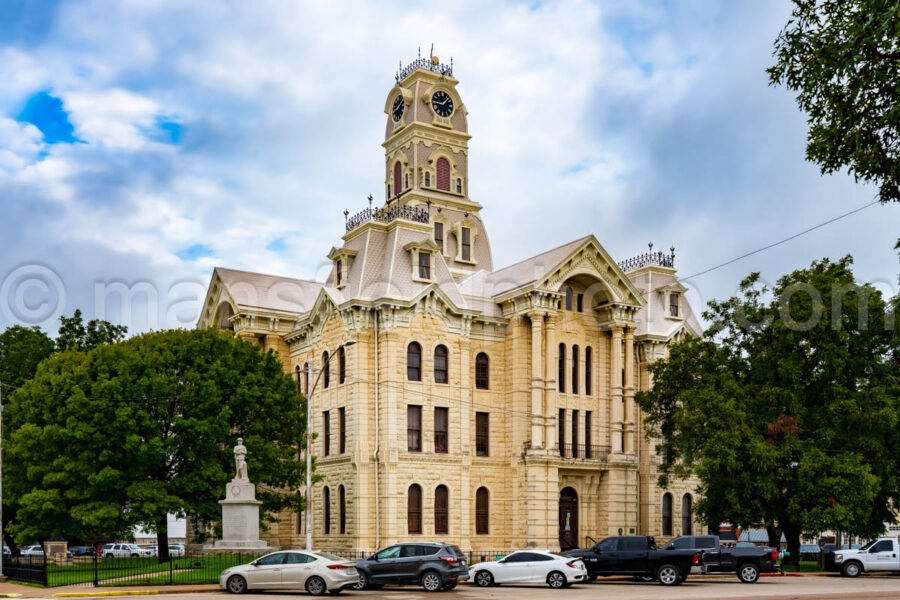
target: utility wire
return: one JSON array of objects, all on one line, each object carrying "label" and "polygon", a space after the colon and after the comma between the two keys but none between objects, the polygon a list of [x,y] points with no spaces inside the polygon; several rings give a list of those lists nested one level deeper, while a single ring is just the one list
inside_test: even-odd
[{"label": "utility wire", "polygon": [[872,202],[819,224],[786,238],[742,255],[723,263],[681,279],[686,280],[706,274],[758,253],[777,246],[797,238],[822,227],[861,211],[880,202],[878,199]]}]

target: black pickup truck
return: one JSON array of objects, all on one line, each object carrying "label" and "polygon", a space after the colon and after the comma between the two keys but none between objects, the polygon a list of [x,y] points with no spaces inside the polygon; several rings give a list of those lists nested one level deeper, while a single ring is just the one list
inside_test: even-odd
[{"label": "black pickup truck", "polygon": [[664,548],[668,551],[695,551],[701,553],[701,562],[706,568],[707,572],[725,573],[734,572],[743,583],[753,583],[757,581],[761,572],[765,573],[778,571],[777,559],[779,553],[772,547],[730,547],[722,546],[718,536],[710,535],[696,535],[694,536],[681,536],[670,541]]},{"label": "black pickup truck", "polygon": [[630,575],[649,581],[656,580],[663,585],[669,586],[681,584],[690,573],[693,566],[701,567],[700,553],[695,551],[665,550],[658,550],[654,538],[647,536],[618,536],[603,539],[590,548],[563,552],[565,556],[582,559],[588,571],[588,582],[602,576]]}]

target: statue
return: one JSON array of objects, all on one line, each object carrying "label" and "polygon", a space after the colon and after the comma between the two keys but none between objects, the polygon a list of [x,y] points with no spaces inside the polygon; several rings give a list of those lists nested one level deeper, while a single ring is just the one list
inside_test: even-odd
[{"label": "statue", "polygon": [[243,443],[243,438],[237,438],[237,444],[234,448],[234,452],[236,471],[236,475],[235,479],[240,479],[249,480],[249,479],[246,461],[247,450]]}]

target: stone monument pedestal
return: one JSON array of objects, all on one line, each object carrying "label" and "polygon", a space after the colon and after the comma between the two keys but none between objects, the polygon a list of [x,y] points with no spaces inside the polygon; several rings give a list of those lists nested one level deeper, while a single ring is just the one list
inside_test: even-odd
[{"label": "stone monument pedestal", "polygon": [[259,508],[262,502],[255,500],[255,487],[247,478],[235,478],[226,485],[226,499],[219,502],[222,507],[222,539],[215,542],[215,550],[263,550],[268,548],[268,542],[259,539]]}]

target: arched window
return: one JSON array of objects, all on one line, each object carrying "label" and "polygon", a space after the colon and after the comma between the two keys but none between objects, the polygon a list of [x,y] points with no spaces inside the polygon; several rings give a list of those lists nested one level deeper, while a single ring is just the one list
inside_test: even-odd
[{"label": "arched window", "polygon": [[394,163],[393,182],[393,189],[395,194],[399,195],[401,188],[401,165],[399,161]]},{"label": "arched window", "polygon": [[484,487],[479,487],[476,493],[476,534],[483,535],[489,534],[489,491]]},{"label": "arched window", "polygon": [[693,503],[691,494],[685,494],[682,499],[682,528],[681,535],[692,535],[692,507]]},{"label": "arched window", "polygon": [[573,307],[573,291],[571,287],[567,286],[565,289],[565,310],[571,311]]},{"label": "arched window", "polygon": [[342,345],[339,349],[338,356],[339,378],[339,383],[342,384],[345,382],[346,374],[346,360],[345,349]]},{"label": "arched window", "polygon": [[589,396],[592,395],[592,347],[589,346],[585,348],[585,394]]},{"label": "arched window", "polygon": [[572,394],[579,394],[579,345],[573,345],[572,350]]},{"label": "arched window", "polygon": [[302,394],[302,377],[301,368],[298,364],[295,368],[296,380],[297,386],[297,390],[298,394]]},{"label": "arched window", "polygon": [[408,534],[422,534],[422,492],[421,487],[417,484],[412,484],[408,489]]},{"label": "arched window", "polygon": [[456,191],[458,194],[462,194],[462,183],[461,178],[457,178],[456,181]]},{"label": "arched window", "polygon": [[449,534],[449,495],[448,488],[444,485],[438,485],[435,491],[434,509],[435,531],[436,535],[445,534]]},{"label": "arched window", "polygon": [[489,375],[490,371],[489,362],[489,358],[487,354],[483,352],[477,354],[475,364],[475,371],[476,389],[489,389]]},{"label": "arched window", "polygon": [[435,383],[440,383],[444,384],[448,383],[448,351],[445,345],[438,345],[434,351],[434,379]]},{"label": "arched window", "polygon": [[450,191],[451,174],[450,163],[446,158],[440,157],[437,161],[436,166],[437,184],[437,188],[441,190]]},{"label": "arched window", "polygon": [[339,534],[346,534],[346,497],[345,488],[342,484],[339,487]]},{"label": "arched window", "polygon": [[326,535],[331,533],[331,506],[330,489],[326,486],[323,491],[324,526],[324,532]]},{"label": "arched window", "polygon": [[662,501],[662,536],[673,536],[673,499],[672,494],[668,492],[664,494]]},{"label": "arched window", "polygon": [[566,348],[564,343],[559,344],[558,369],[558,392],[564,393],[566,390],[565,382],[566,378]]},{"label": "arched window", "polygon": [[325,351],[322,356],[322,367],[323,371],[322,375],[324,388],[328,388],[330,384],[330,372],[329,353]]},{"label": "arched window", "polygon": [[427,187],[431,187],[431,173],[427,170],[424,174],[424,186]]},{"label": "arched window", "polygon": [[411,381],[421,381],[421,366],[422,352],[421,345],[416,342],[412,342],[408,345],[407,352],[407,378]]}]

